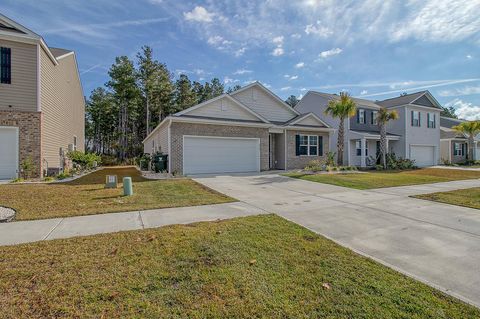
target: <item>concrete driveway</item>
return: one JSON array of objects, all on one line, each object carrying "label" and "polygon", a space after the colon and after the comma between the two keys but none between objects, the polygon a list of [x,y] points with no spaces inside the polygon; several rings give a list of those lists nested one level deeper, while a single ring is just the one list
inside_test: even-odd
[{"label": "concrete driveway", "polygon": [[377,261],[470,303],[480,307],[480,211],[476,210],[410,198],[409,195],[480,186],[480,180],[474,180],[405,187],[399,187],[365,191],[361,191],[289,178],[273,174],[250,176],[233,176],[199,177],[194,179],[207,186],[261,209],[272,212],[312,230]]}]

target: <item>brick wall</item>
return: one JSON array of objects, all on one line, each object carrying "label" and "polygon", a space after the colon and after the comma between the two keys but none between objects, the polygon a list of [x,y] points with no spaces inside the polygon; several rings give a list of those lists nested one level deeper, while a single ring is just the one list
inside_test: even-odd
[{"label": "brick wall", "polygon": [[169,156],[172,172],[179,174],[183,174],[183,135],[211,136],[234,137],[260,138],[260,164],[261,170],[269,170],[269,136],[268,129],[264,128],[233,126],[220,125],[198,124],[173,122],[171,125],[171,152]]},{"label": "brick wall", "polygon": [[37,112],[4,111],[0,111],[0,126],[11,126],[19,128],[19,165],[30,156],[33,161],[35,166],[34,175],[33,177],[37,177],[41,176],[42,165],[41,158],[41,113]]},{"label": "brick wall", "polygon": [[[300,131],[287,131],[287,169],[301,169],[305,167],[310,161],[315,160],[323,160],[327,157],[325,156],[329,151],[329,134],[324,132]],[[296,156],[296,145],[295,147],[296,140],[295,136],[298,134],[313,135],[323,136],[323,156]]]}]

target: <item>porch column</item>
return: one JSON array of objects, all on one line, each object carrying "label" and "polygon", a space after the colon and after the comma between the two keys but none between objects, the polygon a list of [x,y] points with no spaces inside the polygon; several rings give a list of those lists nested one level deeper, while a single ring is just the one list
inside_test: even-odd
[{"label": "porch column", "polygon": [[361,167],[366,167],[366,138],[362,138],[361,141]]},{"label": "porch column", "polygon": [[388,155],[389,151],[389,140],[387,137],[386,142],[386,152]]}]

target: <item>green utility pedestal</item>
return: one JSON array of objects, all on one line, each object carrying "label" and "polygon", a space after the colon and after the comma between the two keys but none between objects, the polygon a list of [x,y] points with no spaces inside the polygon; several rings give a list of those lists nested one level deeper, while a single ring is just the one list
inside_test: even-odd
[{"label": "green utility pedestal", "polygon": [[123,180],[123,182],[124,196],[129,196],[133,195],[133,188],[132,181],[131,177],[124,177]]}]

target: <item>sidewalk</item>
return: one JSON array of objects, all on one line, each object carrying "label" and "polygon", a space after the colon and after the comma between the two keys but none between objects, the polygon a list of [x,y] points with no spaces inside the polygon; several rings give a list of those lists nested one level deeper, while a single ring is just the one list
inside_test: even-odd
[{"label": "sidewalk", "polygon": [[63,218],[13,222],[0,224],[0,246],[71,237],[93,235],[97,234],[159,227],[174,224],[185,224],[203,221],[208,221],[268,213],[263,210],[242,202],[235,202],[223,204],[161,209],[92,215]]}]

